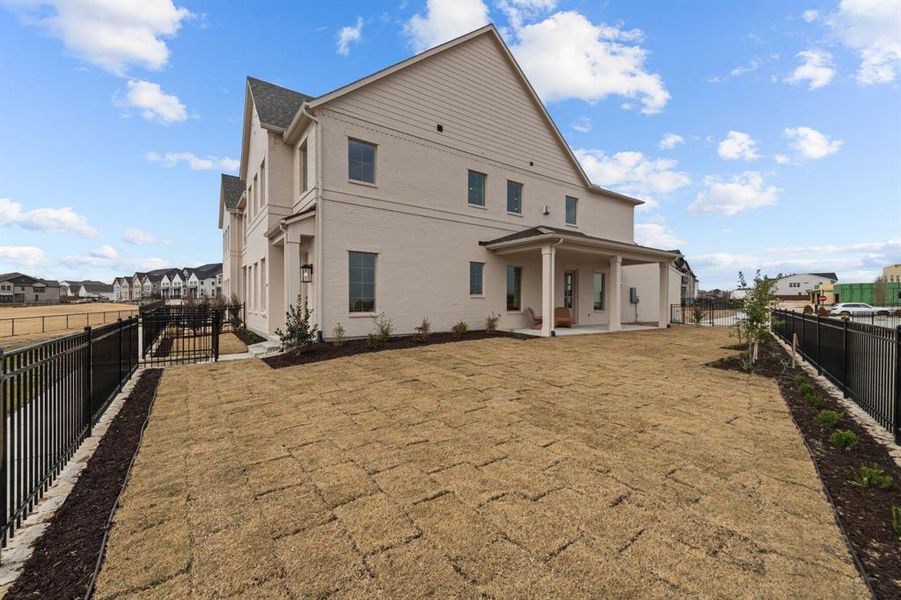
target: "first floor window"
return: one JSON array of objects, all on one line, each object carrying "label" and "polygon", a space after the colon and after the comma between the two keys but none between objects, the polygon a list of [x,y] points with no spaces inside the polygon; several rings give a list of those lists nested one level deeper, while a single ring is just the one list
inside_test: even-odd
[{"label": "first floor window", "polygon": [[522,271],[521,267],[507,266],[507,276],[506,307],[508,311],[517,311],[521,310],[521,281]]},{"label": "first floor window", "polygon": [[483,295],[483,275],[484,263],[476,262],[470,262],[470,295],[477,296]]},{"label": "first floor window", "polygon": [[361,252],[349,252],[349,312],[375,312],[375,274],[376,254]]},{"label": "first floor window", "polygon": [[573,197],[567,196],[565,203],[565,218],[567,224],[575,225],[577,221],[577,199]]},{"label": "first floor window", "polygon": [[522,214],[522,192],[523,186],[519,183],[511,181],[507,181],[507,211],[511,213]]},{"label": "first floor window", "polygon": [[594,289],[593,294],[593,306],[594,310],[604,310],[604,289],[605,277],[604,273],[594,273],[593,278]]},{"label": "first floor window", "polygon": [[470,170],[468,173],[468,203],[472,205],[481,206],[485,206],[486,175],[475,171]]}]

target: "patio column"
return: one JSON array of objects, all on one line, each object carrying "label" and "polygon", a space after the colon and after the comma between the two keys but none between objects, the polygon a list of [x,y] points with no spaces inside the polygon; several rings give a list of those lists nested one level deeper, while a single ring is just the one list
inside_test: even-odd
[{"label": "patio column", "polygon": [[609,321],[608,327],[609,331],[617,331],[621,330],[621,304],[622,256],[615,255],[610,258],[610,267],[608,299]]},{"label": "patio column", "polygon": [[659,263],[659,305],[658,328],[666,328],[669,321],[669,313],[670,309],[669,302],[669,285],[670,261],[664,261]]},{"label": "patio column", "polygon": [[541,247],[542,261],[542,323],[541,330],[542,336],[551,337],[554,327],[554,276],[555,246],[551,244]]}]

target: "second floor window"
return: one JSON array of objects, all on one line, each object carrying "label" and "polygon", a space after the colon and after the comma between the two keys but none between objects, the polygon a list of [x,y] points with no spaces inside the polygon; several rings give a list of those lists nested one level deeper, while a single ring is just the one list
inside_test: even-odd
[{"label": "second floor window", "polygon": [[299,185],[301,194],[308,189],[308,160],[307,145],[305,141],[299,151]]},{"label": "second floor window", "polygon": [[577,222],[577,204],[578,200],[574,197],[567,196],[565,202],[565,215],[566,223],[574,226]]},{"label": "second floor window", "polygon": [[522,184],[511,181],[507,181],[507,211],[512,213],[521,214],[522,212],[522,191],[523,187]]},{"label": "second floor window", "polygon": [[375,182],[375,162],[376,146],[368,143],[353,139],[349,139],[348,143],[349,171],[349,179],[374,184]]},{"label": "second floor window", "polygon": [[486,175],[475,171],[470,170],[468,173],[468,204],[485,207]]}]

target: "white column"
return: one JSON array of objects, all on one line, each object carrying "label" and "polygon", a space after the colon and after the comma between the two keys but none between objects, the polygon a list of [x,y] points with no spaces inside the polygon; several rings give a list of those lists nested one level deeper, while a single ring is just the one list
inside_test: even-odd
[{"label": "white column", "polygon": [[542,336],[550,337],[554,328],[554,279],[555,245],[549,244],[541,248],[542,262],[542,306],[541,310],[542,318],[542,326],[541,330]]},{"label": "white column", "polygon": [[608,288],[608,293],[609,331],[617,331],[621,330],[621,322],[622,272],[622,257],[618,255],[610,257],[610,270]]},{"label": "white column", "polygon": [[669,289],[670,261],[664,261],[659,263],[659,305],[658,328],[666,328],[668,324],[670,316]]}]

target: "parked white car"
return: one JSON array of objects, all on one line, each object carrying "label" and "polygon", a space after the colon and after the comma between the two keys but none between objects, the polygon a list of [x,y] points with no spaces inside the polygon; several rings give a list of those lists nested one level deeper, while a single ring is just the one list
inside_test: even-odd
[{"label": "parked white car", "polygon": [[828,314],[835,316],[870,316],[875,314],[879,315],[888,314],[888,310],[883,308],[875,307],[865,303],[839,303],[834,305]]}]

